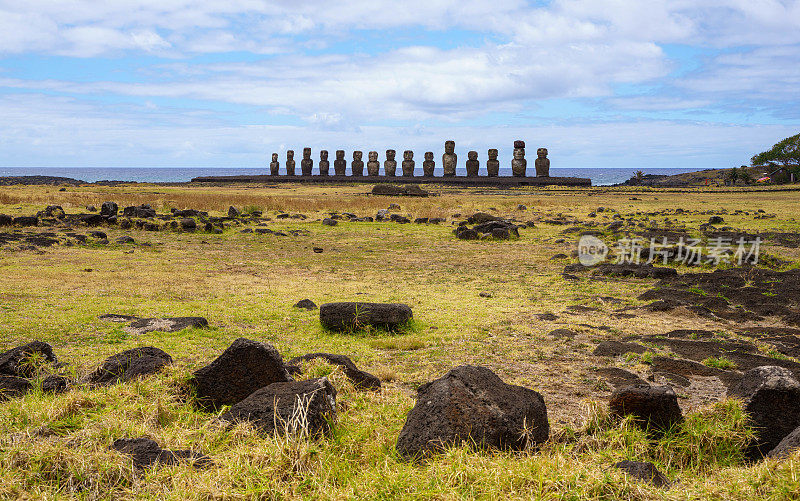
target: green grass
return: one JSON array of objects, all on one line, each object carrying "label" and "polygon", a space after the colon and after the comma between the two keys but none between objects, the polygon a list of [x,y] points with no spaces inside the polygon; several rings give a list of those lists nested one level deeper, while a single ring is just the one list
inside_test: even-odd
[{"label": "green grass", "polygon": [[706,366],[726,370],[732,370],[738,368],[737,364],[727,358],[723,356],[724,357],[708,357],[701,362]]},{"label": "green grass", "polygon": [[[657,282],[653,280],[563,280],[563,263],[548,258],[575,249],[574,235],[560,235],[565,228],[544,223],[522,230],[520,240],[464,242],[452,237],[452,214],[489,210],[523,220],[547,219],[559,213],[583,220],[600,205],[618,210],[626,218],[663,209],[694,206],[734,209],[758,206],[778,215],[775,220],[743,219],[736,222],[749,232],[787,226],[800,210],[797,193],[749,193],[745,199],[722,193],[611,189],[489,191],[434,188],[442,195],[421,200],[370,197],[365,186],[195,187],[77,187],[64,192],[44,187],[0,187],[0,214],[30,214],[53,202],[69,211],[115,199],[121,206],[145,203],[158,207],[195,208],[223,216],[231,204],[242,210],[263,209],[273,231],[308,230],[307,234],[286,237],[238,233],[244,226],[232,226],[219,235],[106,229],[111,244],[47,248],[43,254],[5,249],[0,264],[0,344],[4,350],[37,338],[50,343],[75,378],[87,374],[108,356],[137,346],[153,345],[170,353],[176,362],[162,374],[134,383],[99,389],[79,388],[58,397],[36,390],[25,397],[0,403],[0,498],[161,499],[790,499],[800,493],[793,460],[745,464],[739,451],[749,435],[738,404],[726,401],[689,411],[683,424],[655,441],[627,421],[610,419],[603,402],[612,388],[592,371],[599,360],[590,354],[598,341],[610,337],[661,334],[678,328],[719,331],[730,328],[699,317],[639,311],[629,320],[608,315],[615,307],[596,300],[607,295],[621,299],[621,305],[641,306],[637,297]],[[338,370],[324,363],[309,364],[308,375],[329,376],[338,390],[339,418],[332,434],[320,440],[265,436],[246,426],[222,427],[213,414],[196,411],[186,397],[185,379],[241,336],[273,344],[286,359],[317,351],[347,354],[362,368],[382,378],[381,392],[357,392]],[[486,365],[505,381],[541,391],[545,399],[553,433],[551,442],[536,450],[488,453],[463,445],[420,464],[401,461],[393,448],[419,386],[464,363]],[[379,330],[339,333],[324,331],[316,313],[291,307],[303,297],[321,303],[345,300],[409,303],[415,319],[397,333]],[[135,472],[128,459],[107,448],[115,438],[148,435],[167,448],[203,450],[215,464],[198,471],[185,465]],[[152,317],[200,315],[210,320],[211,328],[130,336],[119,325],[97,319],[106,312]],[[317,222],[330,210],[370,215],[392,203],[400,203],[401,213],[421,217],[449,217],[443,225],[341,222],[335,227],[324,227]],[[650,460],[680,484],[665,492],[632,480],[610,467],[621,459]],[[608,362],[644,373],[655,352]],[[603,311],[572,314],[564,311],[569,304],[597,304]],[[767,246],[770,253],[797,262],[800,250]],[[563,327],[578,333],[576,339],[553,339],[548,332]],[[680,222],[693,226],[708,220],[707,215],[685,213]],[[273,219],[281,211],[307,214],[307,221]],[[120,235],[134,236],[138,245],[114,245]],[[551,322],[537,318],[546,311],[559,317]],[[643,200],[628,201],[633,192]]]}]

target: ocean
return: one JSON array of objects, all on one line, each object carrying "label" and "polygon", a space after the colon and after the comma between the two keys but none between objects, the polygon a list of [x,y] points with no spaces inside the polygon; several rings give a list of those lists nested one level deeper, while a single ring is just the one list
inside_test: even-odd
[{"label": "ocean", "polygon": [[[108,180],[147,182],[187,182],[196,177],[205,176],[250,175],[263,175],[269,173],[269,168],[104,168],[72,168],[0,167],[0,176],[22,176],[37,175],[67,177],[89,182]],[[631,178],[635,170],[640,170],[646,174],[676,174],[700,170],[696,168],[643,168],[639,169],[621,168],[551,168],[550,176],[590,178],[594,186],[609,185],[623,182]],[[511,176],[511,168],[500,168],[500,176]],[[464,167],[457,169],[457,175],[462,176],[467,175]],[[295,171],[299,174],[300,169],[299,160]],[[441,176],[440,167],[434,175]],[[482,164],[481,173],[485,174],[485,168]],[[533,173],[533,169],[529,167],[528,172]],[[416,167],[421,171],[421,163]]]}]

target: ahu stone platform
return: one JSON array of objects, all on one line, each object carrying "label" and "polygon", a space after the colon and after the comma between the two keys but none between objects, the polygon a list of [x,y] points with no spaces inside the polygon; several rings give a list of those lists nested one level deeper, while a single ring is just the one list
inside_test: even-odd
[{"label": "ahu stone platform", "polygon": [[283,183],[335,183],[339,184],[356,183],[372,184],[381,183],[406,184],[437,184],[442,185],[508,187],[529,186],[535,187],[542,186],[590,187],[592,181],[588,178],[562,177],[464,177],[457,176],[449,177],[367,176],[331,175],[327,176],[315,175],[308,176],[288,175],[240,175],[238,176],[207,176],[192,178],[192,183],[210,183],[214,184],[229,183],[264,183],[268,184]]}]

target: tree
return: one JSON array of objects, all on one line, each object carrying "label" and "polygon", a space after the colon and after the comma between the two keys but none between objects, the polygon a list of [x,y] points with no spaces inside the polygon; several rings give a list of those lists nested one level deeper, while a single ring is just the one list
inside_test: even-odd
[{"label": "tree", "polygon": [[769,150],[758,154],[752,157],[751,164],[754,166],[784,167],[790,172],[796,175],[800,172],[800,133],[783,140],[776,144]]}]

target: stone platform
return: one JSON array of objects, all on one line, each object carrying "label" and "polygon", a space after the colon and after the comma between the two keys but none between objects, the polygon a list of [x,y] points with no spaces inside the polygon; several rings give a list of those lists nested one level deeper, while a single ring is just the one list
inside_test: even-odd
[{"label": "stone platform", "polygon": [[193,183],[288,183],[335,183],[340,184],[357,183],[372,184],[381,183],[404,184],[430,184],[468,186],[514,187],[523,186],[550,186],[587,187],[591,186],[591,180],[587,178],[561,177],[469,177],[458,176],[451,177],[359,176],[341,176],[333,175],[325,176],[315,175],[311,176],[267,175],[242,175],[238,176],[209,176],[192,178]]}]

